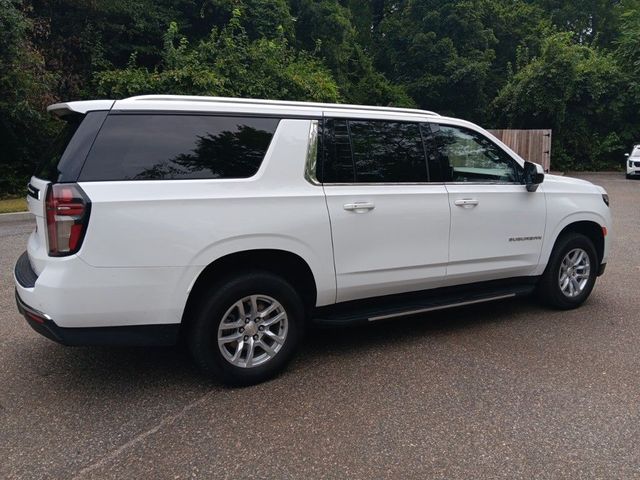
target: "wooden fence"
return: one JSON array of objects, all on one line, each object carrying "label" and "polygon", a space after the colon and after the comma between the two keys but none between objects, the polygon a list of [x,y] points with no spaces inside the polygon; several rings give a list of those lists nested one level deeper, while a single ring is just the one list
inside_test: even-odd
[{"label": "wooden fence", "polygon": [[530,130],[519,130],[504,129],[500,130],[490,130],[490,132],[513,150],[524,159],[536,163],[541,164],[547,173],[550,169],[551,137],[552,131],[548,129]]}]

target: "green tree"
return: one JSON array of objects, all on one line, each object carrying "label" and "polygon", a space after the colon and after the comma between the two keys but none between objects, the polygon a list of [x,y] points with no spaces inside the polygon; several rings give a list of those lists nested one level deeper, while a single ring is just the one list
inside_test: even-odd
[{"label": "green tree", "polygon": [[118,97],[147,93],[172,93],[247,97],[256,98],[300,99],[318,101],[339,101],[338,89],[330,74],[320,62],[308,53],[292,49],[283,34],[276,38],[251,40],[241,23],[241,10],[235,10],[229,24],[221,29],[214,28],[209,37],[192,46],[185,37],[180,35],[176,23],[171,25],[166,35],[162,63],[155,69],[137,66],[135,54],[126,68],[103,71],[96,75],[98,95]]},{"label": "green tree", "polygon": [[540,57],[534,59],[515,74],[508,84],[502,89],[493,104],[495,113],[502,125],[517,128],[553,128],[552,162],[555,168],[570,169],[590,169],[618,163],[619,155],[630,135],[629,126],[621,115],[624,98],[624,76],[614,56],[600,49],[577,44],[573,41],[571,33],[558,33],[544,40]]},{"label": "green tree", "polygon": [[374,42],[376,53],[376,64],[392,82],[405,86],[409,94],[419,106],[448,114],[462,115],[470,119],[480,121],[486,120],[486,110],[490,99],[486,89],[495,55],[494,47],[497,40],[492,31],[485,26],[485,21],[490,12],[490,2],[482,0],[455,1],[418,0],[411,2],[399,2],[396,9],[389,11],[381,21]]},{"label": "green tree", "polygon": [[47,118],[44,111],[47,104],[51,102],[50,88],[53,78],[45,69],[42,57],[29,40],[29,36],[32,26],[20,10],[21,3],[9,0],[0,0],[0,143],[2,147],[0,152],[0,195],[23,192],[28,177],[33,171],[40,154],[44,150],[55,128]]},{"label": "green tree", "polygon": [[539,0],[535,2],[546,11],[552,24],[562,31],[570,32],[574,40],[582,44],[590,44],[594,42],[601,46],[609,45],[616,37],[619,29],[618,21],[619,17],[617,7],[619,0],[574,0],[569,2],[565,0]]},{"label": "green tree", "polygon": [[382,105],[414,106],[414,102],[407,94],[402,86],[393,84],[380,72],[376,70],[371,57],[359,42],[357,31],[352,22],[351,10],[335,0],[292,0],[292,11],[296,18],[296,37],[299,48],[317,53],[331,70],[344,100],[350,103],[366,103]]}]

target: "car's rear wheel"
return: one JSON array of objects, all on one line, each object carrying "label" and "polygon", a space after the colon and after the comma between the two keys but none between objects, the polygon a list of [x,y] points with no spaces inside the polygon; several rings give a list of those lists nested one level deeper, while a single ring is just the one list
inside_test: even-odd
[{"label": "car's rear wheel", "polygon": [[304,316],[304,306],[295,289],[284,279],[271,273],[256,271],[233,276],[215,284],[201,302],[189,330],[189,347],[196,362],[204,372],[232,385],[250,385],[269,379],[282,370],[291,358],[298,343]]},{"label": "car's rear wheel", "polygon": [[538,293],[541,300],[550,306],[561,309],[569,309],[578,307],[588,298],[594,286],[599,266],[597,253],[592,241],[587,237],[578,233],[568,233],[559,238],[552,253],[548,264],[538,286]]}]

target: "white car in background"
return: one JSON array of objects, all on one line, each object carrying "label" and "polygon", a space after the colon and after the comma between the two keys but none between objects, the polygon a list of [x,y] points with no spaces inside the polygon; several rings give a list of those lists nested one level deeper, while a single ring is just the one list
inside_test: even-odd
[{"label": "white car in background", "polygon": [[636,177],[640,177],[640,145],[635,145],[633,149],[631,154],[626,154],[627,159],[626,162],[626,178],[628,179]]},{"label": "white car in background", "polygon": [[472,123],[426,111],[382,107],[199,97],[147,96],[116,100],[79,101],[52,105],[48,110],[67,124],[60,147],[29,181],[28,204],[38,224],[15,268],[16,301],[27,322],[38,332],[65,345],[170,345],[184,337],[199,367],[226,382],[245,385],[267,379],[286,366],[307,323],[330,325],[365,324],[424,312],[522,296],[536,292],[545,303],[560,309],[576,308],[586,300],[606,265],[610,246],[611,215],[606,190],[587,181],[544,174],[541,166],[524,160],[489,133]]}]

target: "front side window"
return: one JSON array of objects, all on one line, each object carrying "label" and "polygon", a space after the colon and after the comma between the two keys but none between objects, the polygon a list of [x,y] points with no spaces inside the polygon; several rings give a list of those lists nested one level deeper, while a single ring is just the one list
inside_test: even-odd
[{"label": "front side window", "polygon": [[107,117],[80,174],[80,181],[137,180],[194,179],[246,178],[255,174],[259,168],[280,120],[272,118],[233,117],[198,115],[152,114],[114,114]]},{"label": "front side window", "polygon": [[418,123],[381,120],[339,119],[326,119],[323,130],[323,166],[322,177],[324,183],[415,183],[428,181],[426,162],[420,129]]},{"label": "front side window", "polygon": [[[515,183],[519,183],[521,167],[504,151],[482,134],[466,128],[443,125],[432,124],[427,127],[431,131],[425,136],[427,152],[432,181],[458,182]],[[439,180],[433,177],[440,176]]]}]

